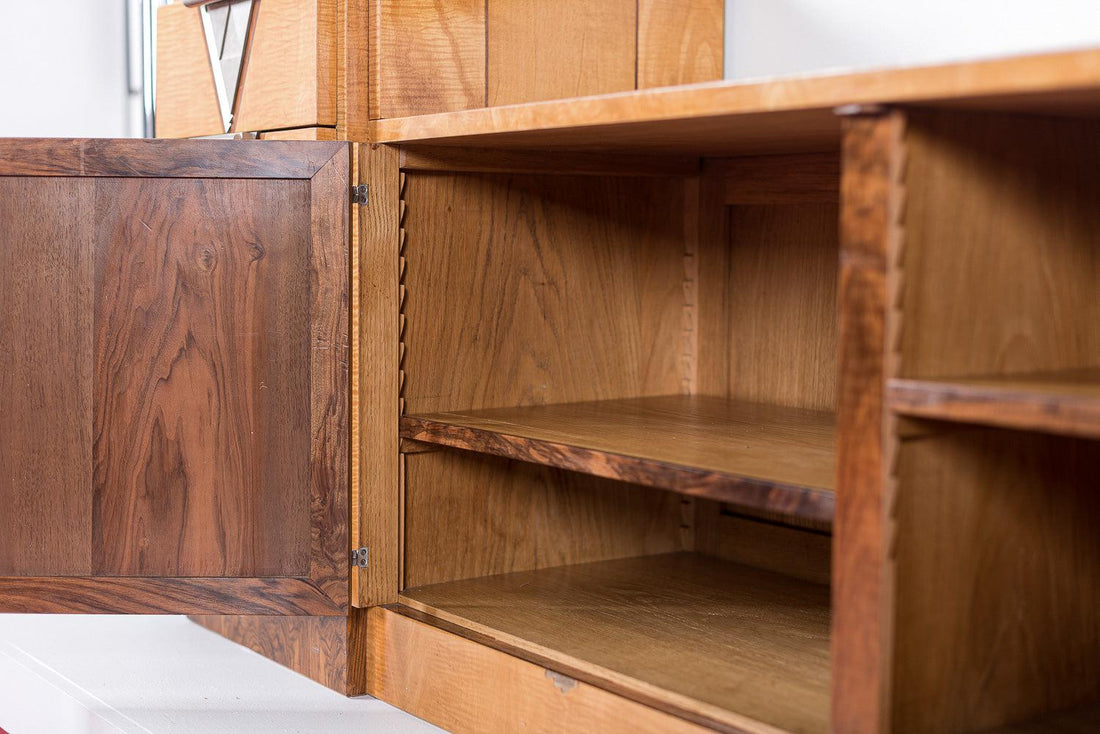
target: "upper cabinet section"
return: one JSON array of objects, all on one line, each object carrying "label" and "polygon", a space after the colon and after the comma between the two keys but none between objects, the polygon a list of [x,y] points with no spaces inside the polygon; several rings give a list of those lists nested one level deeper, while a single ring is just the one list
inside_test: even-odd
[{"label": "upper cabinet section", "polygon": [[[329,0],[239,0],[206,4],[206,10],[177,3],[160,8],[157,14],[156,132],[158,137],[190,137],[289,128],[336,127],[343,110],[338,110],[337,81],[341,40],[338,30],[338,13],[344,4]],[[226,127],[219,97],[223,91],[233,120]],[[212,56],[220,61],[216,68],[211,62]],[[362,64],[366,64],[364,44]]]},{"label": "upper cabinet section", "polygon": [[[599,3],[565,0],[550,3],[528,0],[296,0],[223,0],[205,3],[205,10],[178,2],[158,9],[157,26],[156,120],[158,137],[185,137],[309,128],[303,136],[366,140],[369,121],[632,90],[721,79],[724,13],[722,0],[609,0]],[[234,64],[239,45],[240,65]]]}]

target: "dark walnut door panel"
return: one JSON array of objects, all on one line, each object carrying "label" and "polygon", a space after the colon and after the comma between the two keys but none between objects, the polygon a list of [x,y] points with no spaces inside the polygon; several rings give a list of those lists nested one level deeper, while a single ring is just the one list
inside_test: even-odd
[{"label": "dark walnut door panel", "polygon": [[337,615],[346,612],[348,597],[348,148],[340,143],[208,141],[10,141],[0,141],[0,611],[140,612]]}]

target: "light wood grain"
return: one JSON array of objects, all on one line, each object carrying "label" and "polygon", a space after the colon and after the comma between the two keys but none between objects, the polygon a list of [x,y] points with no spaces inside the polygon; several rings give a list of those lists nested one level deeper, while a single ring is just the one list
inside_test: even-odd
[{"label": "light wood grain", "polygon": [[1007,375],[1002,377],[941,380],[918,380],[892,379],[887,387],[891,410],[904,415],[1094,438],[1100,438],[1100,369],[1083,369],[1066,371]]},{"label": "light wood grain", "polygon": [[535,0],[487,0],[487,53],[488,105],[492,106],[630,90],[635,88],[637,0],[605,0],[596,4],[582,0],[558,0],[554,3]]},{"label": "light wood grain", "polygon": [[607,477],[696,496],[753,506],[829,523],[833,507],[834,453],[833,416],[828,413],[699,396],[658,397],[406,416],[401,423],[402,437]]},{"label": "light wood grain", "polygon": [[690,176],[698,173],[701,162],[695,157],[556,152],[420,146],[400,146],[402,170],[433,172],[558,174],[567,175],[651,176],[655,177]]},{"label": "light wood grain", "polygon": [[224,132],[212,70],[209,59],[200,15],[198,11],[179,4],[171,4],[156,8],[157,37],[156,90],[156,136],[162,138],[177,138],[220,134]]},{"label": "light wood grain", "polygon": [[442,3],[435,0],[370,0],[371,67],[370,80],[370,115],[372,119],[401,117],[484,107],[486,103],[486,0],[460,0]]},{"label": "light wood grain", "polygon": [[487,732],[491,734],[507,734],[517,731],[546,733],[563,730],[595,730],[620,734],[702,734],[705,729],[580,681],[453,634],[389,608],[375,607],[370,610],[370,694],[452,732]]},{"label": "light wood grain", "polygon": [[702,722],[752,730],[754,721],[791,731],[827,731],[829,656],[828,647],[829,607],[827,587],[691,554],[673,554],[578,565],[470,580],[406,590],[400,600],[407,605],[554,664],[569,675]]},{"label": "light wood grain", "polygon": [[731,350],[728,359],[730,398],[831,411],[836,405],[837,314],[838,212],[835,204],[808,204],[737,206],[730,210],[730,241],[727,325]]},{"label": "light wood grain", "polygon": [[577,473],[464,452],[441,452],[406,455],[404,570],[404,587],[510,572],[637,555],[670,552],[684,548],[679,497],[674,494]]},{"label": "light wood grain", "polygon": [[832,539],[827,524],[807,521],[803,518],[794,521],[788,516],[773,516],[769,513],[764,517],[742,512],[740,508],[724,506],[718,502],[699,500],[694,507],[694,550],[704,554],[813,582],[828,585],[830,581]]},{"label": "light wood grain", "polygon": [[1100,157],[1100,122],[1033,117],[939,112],[912,112],[907,141],[910,161],[906,178],[909,193],[905,221],[908,243],[905,255],[904,329],[901,335],[901,378],[953,378],[1086,368],[1100,366],[1100,330],[1091,327],[1100,320],[1100,301],[1095,297],[1100,278],[1100,179],[1094,172]]},{"label": "light wood grain", "polygon": [[1094,529],[1100,502],[1095,480],[1100,474],[1100,453],[1092,441],[1013,431],[978,429],[903,441],[898,466],[896,561],[896,623],[893,732],[976,731],[1028,720],[1047,713],[1095,703],[1100,699],[1100,624],[1095,611],[1100,605],[1100,538]]},{"label": "light wood grain", "polygon": [[336,104],[336,125],[339,139],[364,142],[369,139],[370,65],[369,43],[370,39],[370,2],[361,0],[336,0],[336,17],[337,29],[335,66]]},{"label": "light wood grain", "polygon": [[[683,193],[681,180],[644,177],[445,175],[408,173],[406,180],[405,406],[407,414],[670,394],[680,390],[683,371],[679,353],[684,298],[682,262]],[[439,452],[405,456],[405,583],[412,584],[681,548],[679,500],[673,495],[558,471]],[[496,529],[486,537],[487,522]]]},{"label": "light wood grain", "polygon": [[1056,114],[1096,114],[1100,109],[1100,100],[1094,91],[1100,86],[1100,50],[1086,50],[984,61],[845,74],[830,74],[747,82],[721,82],[492,108],[376,122],[372,138],[379,142],[429,142],[486,147],[557,148],[620,150],[640,149],[721,154],[753,154],[838,149],[841,125],[831,111],[837,106],[851,104],[915,103],[989,110],[1015,110]]},{"label": "light wood grain", "polygon": [[337,36],[336,3],[331,0],[264,0],[256,4],[250,46],[242,73],[239,97],[232,127],[235,132],[318,125],[335,126],[337,122],[336,98]]},{"label": "light wood grain", "polygon": [[399,586],[398,568],[400,511],[398,479],[399,355],[400,325],[400,186],[397,150],[364,145],[359,147],[359,182],[368,186],[368,205],[357,207],[359,241],[357,272],[358,306],[355,328],[357,381],[355,395],[359,431],[357,438],[358,481],[352,490],[353,546],[370,548],[370,565],[353,573],[353,602],[361,606],[394,602]]},{"label": "light wood grain", "polygon": [[725,6],[723,0],[639,0],[638,7],[637,89],[704,82],[721,79],[723,74]]}]

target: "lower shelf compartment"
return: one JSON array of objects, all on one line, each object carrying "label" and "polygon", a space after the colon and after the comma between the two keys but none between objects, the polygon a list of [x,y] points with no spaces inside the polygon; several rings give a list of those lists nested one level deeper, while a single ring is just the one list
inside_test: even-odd
[{"label": "lower shelf compartment", "polygon": [[687,719],[718,728],[757,731],[827,732],[829,701],[829,587],[692,553],[673,553],[491,576],[405,590],[400,603],[443,622],[446,628],[567,675]]}]

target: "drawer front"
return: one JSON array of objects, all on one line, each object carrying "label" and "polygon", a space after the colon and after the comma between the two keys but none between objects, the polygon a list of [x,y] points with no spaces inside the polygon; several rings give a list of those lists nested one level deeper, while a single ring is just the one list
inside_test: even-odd
[{"label": "drawer front", "polygon": [[[252,24],[244,52],[231,130],[243,132],[314,126],[336,126],[336,69],[337,21],[336,0],[265,0],[253,3]],[[156,136],[170,138],[215,135],[225,133],[200,10],[175,3],[157,10]],[[233,88],[226,90],[232,103]]]},{"label": "drawer front", "polygon": [[348,145],[336,143],[197,141],[42,141],[0,141],[0,504],[9,509],[0,515],[0,611],[342,614],[348,597]]}]

